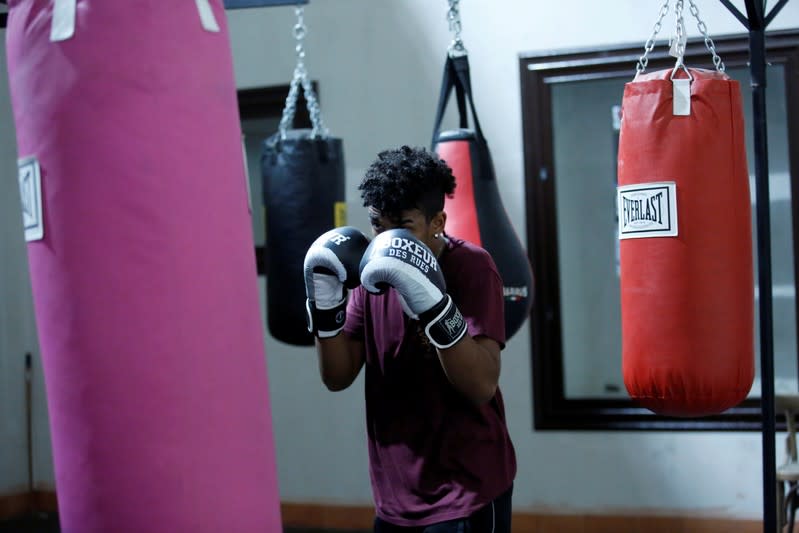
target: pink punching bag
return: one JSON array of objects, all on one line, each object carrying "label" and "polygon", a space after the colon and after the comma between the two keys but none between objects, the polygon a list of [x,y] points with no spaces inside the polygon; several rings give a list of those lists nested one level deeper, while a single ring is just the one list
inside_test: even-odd
[{"label": "pink punching bag", "polygon": [[668,416],[693,417],[717,414],[740,403],[750,391],[754,376],[754,314],[751,204],[744,138],[743,112],[739,84],[720,71],[676,68],[639,75],[624,89],[618,159],[618,193],[622,327],[622,366],[625,385],[631,397],[652,411]]},{"label": "pink punching bag", "polygon": [[63,1],[11,0],[7,32],[8,70],[18,145],[28,254],[49,409],[61,529],[66,533],[279,532],[280,512],[264,347],[231,52],[222,0]]},{"label": "pink punching bag", "polygon": [[[447,55],[433,136],[433,149],[451,168],[456,179],[456,188],[453,197],[445,199],[446,227],[448,233],[481,246],[492,256],[503,282],[504,300],[504,319],[507,339],[511,338],[521,327],[529,315],[533,300],[533,273],[527,256],[505,210],[499,192],[490,151],[479,124],[472,97],[468,57],[464,55]],[[460,130],[439,131],[450,93],[455,90],[460,120]],[[474,129],[468,129],[466,105],[467,99],[472,111]]]}]

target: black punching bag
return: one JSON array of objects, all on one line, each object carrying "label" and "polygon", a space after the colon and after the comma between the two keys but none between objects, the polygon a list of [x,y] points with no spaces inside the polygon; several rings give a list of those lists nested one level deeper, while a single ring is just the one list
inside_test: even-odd
[{"label": "black punching bag", "polygon": [[[526,253],[512,226],[501,200],[497,185],[491,154],[481,130],[472,97],[468,59],[467,55],[447,55],[432,142],[433,149],[452,169],[456,179],[455,197],[446,199],[445,208],[447,215],[447,232],[454,236],[474,243],[484,248],[493,258],[503,282],[505,309],[506,338],[510,339],[520,328],[528,316],[532,305],[533,293],[533,273]],[[460,119],[460,129],[440,132],[441,124],[450,94],[455,89]],[[468,129],[467,102],[471,109],[474,125],[474,129]]]},{"label": "black punching bag", "polygon": [[[314,344],[313,335],[307,330],[303,265],[306,252],[317,237],[329,230],[346,224],[345,183],[345,168],[342,139],[327,136],[322,124],[318,106],[310,84],[303,84],[314,129],[286,129],[293,119],[293,105],[286,107],[279,131],[264,141],[261,159],[261,165],[266,224],[267,323],[270,334],[279,341],[298,346],[310,346]],[[293,81],[288,100],[296,103],[298,87]]]}]

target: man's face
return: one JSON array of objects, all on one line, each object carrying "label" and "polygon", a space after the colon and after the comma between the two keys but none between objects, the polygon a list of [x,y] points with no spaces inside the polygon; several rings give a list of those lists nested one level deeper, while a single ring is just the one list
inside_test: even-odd
[{"label": "man's face", "polygon": [[428,247],[433,248],[435,241],[435,231],[431,222],[428,222],[424,214],[417,208],[401,211],[395,218],[384,214],[373,207],[369,207],[368,211],[370,220],[370,224],[375,235],[389,229],[403,228],[408,230],[418,239],[425,243]]}]

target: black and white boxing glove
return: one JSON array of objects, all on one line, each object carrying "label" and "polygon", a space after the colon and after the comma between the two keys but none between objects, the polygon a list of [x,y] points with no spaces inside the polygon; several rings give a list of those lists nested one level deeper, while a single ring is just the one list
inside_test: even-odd
[{"label": "black and white boxing glove", "polygon": [[360,285],[358,267],[363,254],[369,243],[369,239],[358,229],[348,226],[343,226],[326,232],[315,240],[307,251],[304,261],[304,274],[307,300],[306,305],[308,329],[319,338],[327,338],[335,336],[343,329],[345,322],[348,291]]},{"label": "black and white boxing glove", "polygon": [[398,291],[405,313],[422,323],[426,334],[434,346],[442,349],[451,347],[464,337],[467,331],[466,321],[446,291],[446,286],[443,274],[437,261],[431,250],[407,229],[394,229],[385,231],[376,236],[367,248],[360,265],[361,282],[366,290],[373,293],[382,293],[390,286]]}]

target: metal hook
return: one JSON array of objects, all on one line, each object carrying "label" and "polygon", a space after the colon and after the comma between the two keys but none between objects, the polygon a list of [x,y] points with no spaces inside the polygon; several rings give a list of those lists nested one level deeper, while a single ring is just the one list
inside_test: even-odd
[{"label": "metal hook", "polygon": [[693,82],[693,77],[686,65],[684,64],[682,56],[677,61],[672,71],[670,76],[670,80],[674,80],[675,76],[681,68],[685,72],[690,82]]}]

